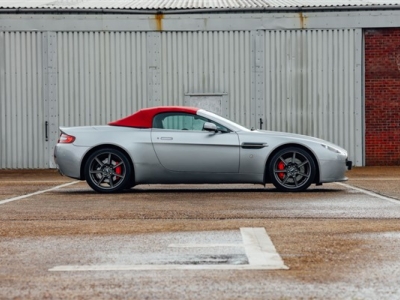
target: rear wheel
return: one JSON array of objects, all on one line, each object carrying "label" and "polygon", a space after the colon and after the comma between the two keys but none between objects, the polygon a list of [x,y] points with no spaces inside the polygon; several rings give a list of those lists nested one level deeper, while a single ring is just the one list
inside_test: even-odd
[{"label": "rear wheel", "polygon": [[316,167],[313,159],[309,153],[301,148],[297,147],[289,147],[281,150],[273,156],[269,166],[269,176],[273,184],[278,190],[288,192],[296,192],[306,190],[314,180],[316,172]]},{"label": "rear wheel", "polygon": [[131,166],[126,156],[121,151],[110,148],[104,148],[96,151],[90,155],[85,165],[85,179],[91,188],[98,192],[105,193],[119,192],[124,189],[132,183],[129,182],[131,178]]}]

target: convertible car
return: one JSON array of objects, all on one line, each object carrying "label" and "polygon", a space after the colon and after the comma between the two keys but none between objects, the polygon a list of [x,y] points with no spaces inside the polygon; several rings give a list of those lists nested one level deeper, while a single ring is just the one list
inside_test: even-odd
[{"label": "convertible car", "polygon": [[86,180],[90,187],[98,192],[106,193],[117,192],[141,184],[251,183],[262,184],[272,183],[278,190],[288,192],[297,192],[305,190],[312,184],[320,185],[323,183],[347,180],[345,173],[352,165],[345,150],[335,144],[316,138],[296,134],[259,130],[250,130],[220,116],[203,109],[188,107],[175,106],[171,107],[157,107],[142,109],[131,115],[103,126],[69,127],[60,127],[61,134],[54,153],[55,161],[61,174],[81,180]]}]

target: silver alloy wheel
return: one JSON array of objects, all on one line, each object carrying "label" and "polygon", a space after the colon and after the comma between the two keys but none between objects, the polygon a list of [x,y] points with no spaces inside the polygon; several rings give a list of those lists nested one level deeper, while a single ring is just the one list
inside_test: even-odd
[{"label": "silver alloy wheel", "polygon": [[131,176],[131,168],[127,159],[124,154],[117,150],[109,148],[111,149],[101,149],[93,153],[88,159],[85,166],[85,176],[88,183],[93,189],[99,192],[114,192],[119,191],[125,188]]},{"label": "silver alloy wheel", "polygon": [[273,158],[271,164],[272,174],[270,173],[272,183],[279,189],[283,191],[301,191],[307,189],[314,179],[315,173],[315,165],[313,160],[309,154],[303,149],[295,147],[280,150]]}]

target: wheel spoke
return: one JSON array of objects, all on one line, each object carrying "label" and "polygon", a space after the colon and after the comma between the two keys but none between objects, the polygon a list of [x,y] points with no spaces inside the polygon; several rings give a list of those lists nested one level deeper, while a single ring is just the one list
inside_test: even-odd
[{"label": "wheel spoke", "polygon": [[96,157],[95,159],[100,166],[103,166],[104,165],[102,161],[98,159],[100,158]]},{"label": "wheel spoke", "polygon": [[113,175],[122,179],[126,178],[125,177],[124,175],[115,173]]},{"label": "wheel spoke", "polygon": [[109,184],[112,189],[114,186],[112,178],[112,175],[110,175],[108,176],[109,182]]},{"label": "wheel spoke", "polygon": [[298,187],[298,183],[296,177],[297,176],[293,176],[294,181],[295,185],[295,187]]},{"label": "wheel spoke", "polygon": [[125,179],[125,175],[123,174],[119,174],[113,171],[111,175],[111,176],[115,176],[123,179],[124,177]]},{"label": "wheel spoke", "polygon": [[92,170],[91,169],[90,174],[102,174],[102,171],[100,170]]},{"label": "wheel spoke", "polygon": [[298,176],[299,175],[303,177],[309,178],[311,176],[309,174],[301,173],[303,172],[298,172]]},{"label": "wheel spoke", "polygon": [[287,173],[287,170],[286,169],[282,169],[282,170],[277,169],[273,171],[276,173]]},{"label": "wheel spoke", "polygon": [[286,161],[281,157],[278,158],[283,162],[285,167],[287,166]]},{"label": "wheel spoke", "polygon": [[286,176],[286,177],[282,183],[283,184],[285,185],[290,177],[291,176]]},{"label": "wheel spoke", "polygon": [[113,165],[113,169],[115,169],[120,166],[123,165],[123,162],[121,162],[115,165]]},{"label": "wheel spoke", "polygon": [[103,174],[102,176],[98,181],[98,185],[101,185],[105,178],[105,177]]},{"label": "wheel spoke", "polygon": [[299,168],[309,163],[309,161],[307,160],[298,165]]}]

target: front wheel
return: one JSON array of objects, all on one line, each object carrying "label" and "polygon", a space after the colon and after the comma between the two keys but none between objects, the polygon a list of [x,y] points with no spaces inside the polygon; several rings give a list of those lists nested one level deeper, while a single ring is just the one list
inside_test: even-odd
[{"label": "front wheel", "polygon": [[84,169],[85,175],[85,179],[91,188],[98,192],[105,193],[119,192],[125,188],[130,184],[131,174],[131,166],[126,156],[121,151],[110,148],[104,148],[98,150],[91,154],[86,162]]},{"label": "front wheel", "polygon": [[313,159],[309,153],[301,148],[295,147],[289,147],[281,150],[273,156],[268,167],[269,176],[273,184],[278,190],[288,192],[297,192],[306,190],[314,180],[316,172],[316,167]]}]

